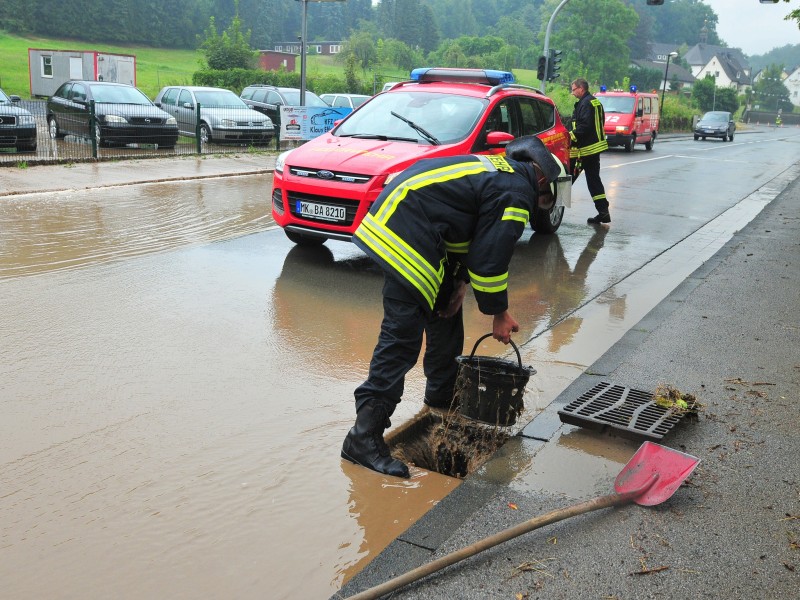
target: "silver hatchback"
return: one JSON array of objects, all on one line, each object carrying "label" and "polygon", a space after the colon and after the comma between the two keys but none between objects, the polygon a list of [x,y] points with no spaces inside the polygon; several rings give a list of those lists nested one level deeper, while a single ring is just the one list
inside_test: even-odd
[{"label": "silver hatchback", "polygon": [[182,135],[193,137],[198,134],[202,142],[245,142],[255,144],[267,144],[273,139],[275,129],[271,119],[248,106],[232,91],[220,88],[192,86],[169,86],[161,89],[155,100],[156,105],[176,118],[179,130]]}]

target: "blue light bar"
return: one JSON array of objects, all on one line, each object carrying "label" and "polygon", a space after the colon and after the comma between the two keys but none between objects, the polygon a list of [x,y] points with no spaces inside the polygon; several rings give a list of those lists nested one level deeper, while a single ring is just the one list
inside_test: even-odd
[{"label": "blue light bar", "polygon": [[606,92],[607,90],[607,86],[603,85],[600,86],[600,91],[602,92]]},{"label": "blue light bar", "polygon": [[635,93],[637,90],[638,89],[636,85],[631,85],[630,87],[630,91],[631,93]]},{"label": "blue light bar", "polygon": [[412,70],[410,76],[411,80],[419,82],[441,81],[446,82],[469,83],[479,83],[493,85],[515,83],[515,78],[512,72],[493,70],[454,68],[433,68],[427,67]]}]

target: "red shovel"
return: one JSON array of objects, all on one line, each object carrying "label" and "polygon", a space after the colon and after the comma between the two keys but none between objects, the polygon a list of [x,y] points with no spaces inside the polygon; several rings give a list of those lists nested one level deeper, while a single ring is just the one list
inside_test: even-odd
[{"label": "red shovel", "polygon": [[347,600],[361,600],[376,599],[405,585],[523,534],[570,517],[605,508],[633,503],[645,506],[657,505],[669,499],[700,462],[699,458],[650,442],[644,442],[616,478],[614,486],[617,493],[595,498],[582,503],[550,512],[507,529],[410,571],[387,582],[371,588],[352,596]]}]

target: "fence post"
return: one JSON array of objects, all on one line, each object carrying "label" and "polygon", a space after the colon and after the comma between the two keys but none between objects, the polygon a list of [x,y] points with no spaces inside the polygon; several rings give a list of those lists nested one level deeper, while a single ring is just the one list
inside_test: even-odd
[{"label": "fence post", "polygon": [[196,149],[198,154],[202,154],[202,142],[200,134],[201,124],[201,119],[200,112],[201,114],[200,105],[199,101],[196,105],[196,121],[195,125],[196,143]]},{"label": "fence post", "polygon": [[98,142],[96,134],[95,136],[96,120],[95,101],[90,99],[90,104],[89,108],[90,112],[89,125],[89,136],[91,140],[92,148],[92,157],[97,160],[98,156]]},{"label": "fence post", "polygon": [[276,142],[276,151],[280,151],[280,138],[281,124],[280,109],[280,105],[277,108],[276,120],[274,124],[275,129],[275,133],[274,137]]}]

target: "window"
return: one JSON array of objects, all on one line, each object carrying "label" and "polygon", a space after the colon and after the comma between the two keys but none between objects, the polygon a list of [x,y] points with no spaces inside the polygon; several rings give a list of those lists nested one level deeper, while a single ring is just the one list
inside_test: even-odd
[{"label": "window", "polygon": [[161,100],[162,104],[172,105],[173,107],[176,103],[176,99],[178,94],[178,88],[170,88],[164,95]]},{"label": "window", "polygon": [[70,100],[77,102],[85,102],[87,98],[85,86],[81,84],[75,83],[72,88],[70,96]]},{"label": "window", "polygon": [[554,125],[554,111],[552,106],[532,99],[524,98],[520,98],[519,102],[522,121],[522,135],[534,135],[550,128]]},{"label": "window", "polygon": [[337,96],[334,101],[333,106],[336,107],[343,107],[350,108],[350,105],[347,98],[343,96]]},{"label": "window", "polygon": [[193,100],[190,93],[186,90],[181,90],[178,101],[178,106],[183,107],[185,104],[189,104],[193,109],[194,105]]},{"label": "window", "polygon": [[42,77],[53,78],[52,55],[42,55],[41,58],[41,73]]},{"label": "window", "polygon": [[330,54],[337,54],[341,52],[341,45],[332,44],[329,48],[330,48]]},{"label": "window", "polygon": [[650,114],[651,112],[651,98],[645,98],[643,99],[644,105],[644,114]]}]

